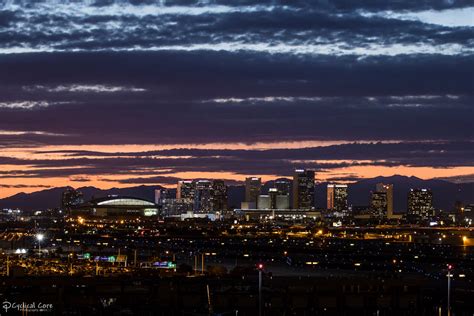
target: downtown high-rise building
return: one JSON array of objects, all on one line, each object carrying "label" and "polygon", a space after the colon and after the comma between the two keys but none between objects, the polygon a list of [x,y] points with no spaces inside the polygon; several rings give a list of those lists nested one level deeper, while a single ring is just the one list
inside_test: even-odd
[{"label": "downtown high-rise building", "polygon": [[410,189],[408,195],[407,216],[413,218],[418,218],[426,220],[427,219],[434,215],[433,212],[433,195],[430,189]]},{"label": "downtown high-rise building", "polygon": [[178,199],[185,199],[194,200],[195,189],[195,185],[194,181],[190,180],[182,180],[178,181],[176,197]]},{"label": "downtown high-rise building", "polygon": [[294,173],[293,182],[293,209],[309,209],[313,207],[315,183],[315,172],[312,170],[300,169],[296,169]]},{"label": "downtown high-rise building", "polygon": [[180,216],[181,214],[185,214],[193,211],[193,203],[191,202],[187,199],[164,199],[161,206],[161,211],[162,215],[166,217],[171,216]]},{"label": "downtown high-rise building", "polygon": [[155,189],[155,196],[154,200],[155,204],[160,205],[160,206],[163,205],[164,201],[169,198],[169,193],[167,189],[162,188],[160,189]]},{"label": "downtown high-rise building", "polygon": [[277,188],[270,188],[267,195],[261,195],[258,197],[258,201],[257,203],[258,209],[289,209],[290,205],[290,203],[289,194],[279,194],[279,192]]},{"label": "downtown high-rise building", "polygon": [[393,196],[393,184],[389,184],[379,183],[377,184],[376,185],[376,191],[378,192],[382,192],[386,193],[386,205],[387,203],[386,212],[386,217],[391,219],[394,215]]},{"label": "downtown high-rise building", "polygon": [[249,177],[245,179],[245,201],[247,204],[249,208],[256,208],[259,195],[261,194],[261,190],[262,184],[261,178],[257,177]]},{"label": "downtown high-rise building", "polygon": [[374,191],[376,192],[371,192],[370,207],[371,215],[374,217],[378,218],[382,218],[386,216],[387,212],[387,194],[388,193],[384,192]]},{"label": "downtown high-rise building", "polygon": [[348,208],[348,191],[347,193],[348,186],[344,184],[327,184],[327,209],[339,212],[346,211]]},{"label": "downtown high-rise building", "polygon": [[201,213],[210,213],[213,209],[212,199],[213,195],[212,191],[213,189],[212,185],[212,181],[208,180],[197,180],[193,182],[195,186],[194,193],[194,200],[193,211]]},{"label": "downtown high-rise building", "polygon": [[213,180],[212,185],[212,207],[213,211],[218,212],[222,212],[220,213],[227,211],[228,196],[227,193],[227,187],[224,181],[225,180]]},{"label": "downtown high-rise building", "polygon": [[283,178],[281,178],[274,181],[274,188],[277,189],[278,195],[289,195],[290,193],[291,183],[289,179]]},{"label": "downtown high-rise building", "polygon": [[80,204],[84,203],[83,193],[79,191],[72,188],[68,188],[62,193],[61,204],[62,209],[66,210],[70,210],[75,207],[79,206]]},{"label": "downtown high-rise building", "polygon": [[[211,180],[203,179],[201,180],[194,180],[190,181],[186,180],[178,181],[176,200],[173,205],[179,206],[179,209],[189,209],[196,213],[200,213],[223,212],[227,210],[227,187],[223,180]],[[190,207],[186,207],[186,203],[190,205]]]}]

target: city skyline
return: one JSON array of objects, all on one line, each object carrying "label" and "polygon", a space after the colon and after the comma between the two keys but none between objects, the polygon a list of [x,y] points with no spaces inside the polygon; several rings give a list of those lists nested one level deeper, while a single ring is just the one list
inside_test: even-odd
[{"label": "city skyline", "polygon": [[[198,178],[194,179],[180,180],[168,187],[164,187],[157,185],[143,185],[104,189],[88,186],[70,186],[45,189],[28,194],[23,193],[0,200],[1,207],[5,209],[25,208],[25,210],[49,209],[58,207],[56,195],[60,192],[76,192],[80,195],[72,194],[72,200],[86,200],[100,197],[115,196],[138,197],[162,206],[165,199],[174,208],[195,210],[200,211],[202,202],[212,208],[213,203],[220,208],[227,204],[228,209],[265,209],[269,208],[286,209],[295,209],[295,203],[300,204],[293,198],[300,195],[295,191],[301,191],[304,200],[310,201],[311,208],[318,210],[324,209],[335,212],[339,216],[346,216],[352,212],[351,208],[357,212],[370,212],[374,216],[378,214],[387,214],[388,218],[395,218],[399,215],[406,212],[408,208],[407,198],[411,191],[419,189],[434,191],[433,205],[437,211],[450,211],[472,203],[472,183],[457,184],[441,180],[425,180],[414,177],[397,176],[389,177],[377,177],[350,183],[321,182],[310,178],[310,182],[297,180],[301,175],[312,174],[311,170],[296,169],[293,177],[279,178],[263,182],[257,177],[248,177],[245,182],[227,181],[220,179]],[[301,185],[294,187],[295,181]],[[222,201],[230,197],[227,203]]]},{"label": "city skyline", "polygon": [[472,298],[474,231],[474,2],[467,0],[389,0],[385,1],[311,0],[0,0],[0,268],[2,307],[5,313],[75,315],[391,315],[469,315],[474,309]]},{"label": "city skyline", "polygon": [[4,70],[0,75],[0,198],[23,192],[32,192],[48,187],[88,185],[103,188],[148,184],[168,186],[180,179],[213,178],[242,181],[247,177],[260,177],[265,181],[291,175],[293,168],[315,168],[319,181],[350,182],[360,179],[397,174],[425,179],[445,178],[451,181],[472,182],[474,175],[472,84],[473,52],[471,42],[473,6],[465,1],[424,1],[417,3],[390,2],[375,4],[371,2],[321,1],[316,5],[305,0],[293,3],[249,1],[240,5],[217,2],[148,1],[145,5],[128,0],[84,3],[44,0],[31,3],[12,1],[1,4],[0,25],[10,34],[0,45],[0,65]]}]

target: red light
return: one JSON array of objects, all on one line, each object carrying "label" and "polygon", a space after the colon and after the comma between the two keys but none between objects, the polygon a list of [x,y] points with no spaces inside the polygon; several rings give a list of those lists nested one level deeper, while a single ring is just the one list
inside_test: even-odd
[{"label": "red light", "polygon": [[259,270],[263,269],[264,265],[261,263],[257,265],[258,269],[261,269]]},{"label": "red light", "polygon": [[448,264],[448,270],[451,270],[453,267],[451,264]]}]

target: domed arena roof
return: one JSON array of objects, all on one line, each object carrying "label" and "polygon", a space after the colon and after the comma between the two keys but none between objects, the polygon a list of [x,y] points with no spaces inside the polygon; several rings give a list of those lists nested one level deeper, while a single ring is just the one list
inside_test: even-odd
[{"label": "domed arena roof", "polygon": [[149,201],[144,199],[132,197],[114,196],[108,196],[108,197],[97,199],[91,200],[90,203],[99,206],[135,206],[139,207],[144,206],[156,206],[155,203]]},{"label": "domed arena roof", "polygon": [[145,199],[125,196],[108,196],[101,198],[93,199],[77,208],[75,211],[89,213],[87,214],[98,216],[153,216],[158,215],[158,206],[154,203]]}]

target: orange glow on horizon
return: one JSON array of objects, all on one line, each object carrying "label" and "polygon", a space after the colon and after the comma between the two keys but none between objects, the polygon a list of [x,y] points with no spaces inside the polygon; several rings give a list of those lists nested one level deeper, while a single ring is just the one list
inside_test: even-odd
[{"label": "orange glow on horizon", "polygon": [[[448,177],[474,173],[474,167],[460,167],[447,169],[443,169],[427,167],[408,167],[404,166],[396,167],[364,166],[356,166],[346,168],[334,169],[329,172],[317,173],[316,178],[317,182],[324,182],[333,177],[337,177],[346,174],[354,174],[361,178],[370,178],[378,176],[383,176],[387,177],[395,175],[414,176],[424,179],[429,179],[437,177]],[[108,189],[113,187],[122,188],[143,185],[160,185],[170,188],[175,188],[177,184],[147,183],[121,183],[118,181],[130,178],[130,175],[113,176],[111,175],[96,176],[82,175],[76,175],[72,177],[32,178],[12,178],[2,179],[0,185],[7,185],[12,186],[19,185],[60,187],[65,186],[79,187],[92,186],[102,189]],[[248,176],[255,176],[262,177],[262,181],[269,181],[283,176],[275,175],[245,175],[228,172],[177,172],[179,173],[160,174],[160,176],[166,176],[187,179],[212,178],[238,181],[242,181]],[[46,189],[41,187],[7,188],[1,186],[0,193],[0,198],[4,198],[22,192],[29,193]],[[77,182],[70,180],[77,178],[85,177],[89,180]],[[153,175],[148,176],[139,176],[143,178],[152,177]]]},{"label": "orange glow on horizon", "polygon": [[[176,172],[168,168],[139,167],[135,173],[133,170],[126,174],[111,174],[107,173],[94,175],[82,174],[60,177],[16,177],[0,178],[0,199],[22,192],[29,193],[52,187],[70,186],[75,187],[92,186],[103,189],[114,187],[121,188],[142,185],[160,185],[171,188],[177,185],[155,182],[149,180],[142,183],[123,183],[119,181],[131,178],[151,178],[155,176],[171,177],[183,179],[215,178],[236,181],[242,181],[248,176],[260,176],[264,182],[284,176],[280,174],[242,174],[231,172],[202,172],[198,171]],[[78,156],[71,156],[66,153],[39,153],[43,151],[66,150],[76,150],[95,151],[108,153],[145,152],[153,150],[175,149],[180,148],[215,149],[245,149],[262,150],[272,148],[301,148],[333,145],[340,141],[304,141],[298,142],[262,143],[250,144],[237,143],[219,144],[199,144],[151,145],[119,145],[50,146],[19,148],[8,148],[2,149],[2,156],[14,158],[31,160],[31,164],[25,165],[4,164],[0,166],[0,172],[8,173],[14,171],[18,173],[27,172],[32,172],[36,169],[60,169],[60,167],[40,167],[33,164],[35,159],[60,160],[65,160],[73,158],[86,158],[91,156],[87,154]],[[323,182],[336,177],[346,177],[369,178],[380,176],[388,177],[394,175],[413,176],[425,179],[451,177],[474,174],[474,167],[464,167],[442,168],[402,166],[392,167],[372,165],[373,161],[367,160],[315,160],[293,161],[294,165],[311,163],[324,164],[329,164],[347,162],[363,163],[365,164],[324,170],[316,173],[316,181]],[[83,166],[73,166],[66,169],[79,169]],[[172,159],[176,157],[167,156],[166,158]],[[159,159],[163,158],[158,156],[152,158]],[[194,158],[181,156],[178,158]],[[75,178],[83,181],[73,181]],[[281,172],[288,173],[289,169]]]}]

